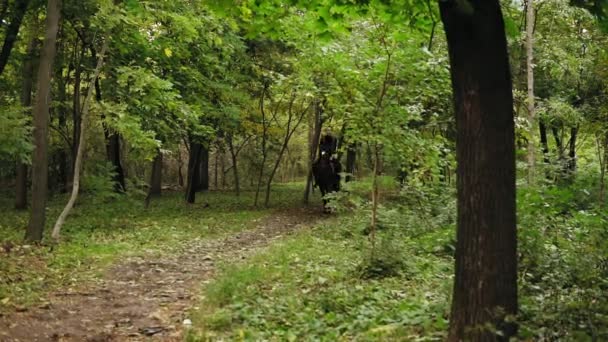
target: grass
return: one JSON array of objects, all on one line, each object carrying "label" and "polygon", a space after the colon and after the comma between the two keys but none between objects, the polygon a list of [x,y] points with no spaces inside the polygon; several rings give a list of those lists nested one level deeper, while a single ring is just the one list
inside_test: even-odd
[{"label": "grass", "polygon": [[152,200],[149,210],[143,209],[143,199],[138,196],[122,196],[101,200],[97,197],[85,195],[81,197],[76,207],[68,218],[62,232],[62,242],[55,246],[49,243],[50,229],[66,200],[65,196],[59,196],[51,200],[48,207],[45,238],[41,246],[21,245],[29,213],[12,210],[12,200],[6,196],[0,199],[0,248],[11,249],[9,253],[0,252],[0,313],[43,303],[47,294],[58,289],[65,289],[97,279],[109,265],[126,256],[133,255],[170,253],[185,242],[194,239],[217,237],[250,228],[256,220],[271,214],[276,208],[300,205],[303,184],[274,185],[273,200],[274,206],[268,209],[252,207],[253,194],[245,191],[239,198],[228,192],[210,192],[197,196],[197,204],[185,205],[182,193],[168,192]]},{"label": "grass", "polygon": [[277,243],[241,265],[223,265],[221,275],[203,289],[203,300],[192,313],[193,327],[188,337],[189,341],[226,340],[348,341],[353,340],[443,340],[445,335],[452,279],[452,256],[437,247],[437,242],[449,243],[453,231],[450,227],[422,232],[403,229],[395,235],[386,230],[381,233],[379,253],[382,260],[387,260],[389,254],[403,262],[394,276],[370,278],[362,276],[361,269],[369,264],[369,242],[362,232],[367,224],[366,216],[349,214],[335,217],[312,229],[303,231],[290,238]]}]

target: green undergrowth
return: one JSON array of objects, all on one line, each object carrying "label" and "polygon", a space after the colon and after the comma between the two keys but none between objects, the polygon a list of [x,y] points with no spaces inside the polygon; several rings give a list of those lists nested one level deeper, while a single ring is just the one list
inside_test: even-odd
[{"label": "green undergrowth", "polygon": [[[402,340],[439,341],[445,338],[453,272],[452,247],[453,226],[446,224],[446,217],[434,216],[426,220],[423,213],[415,216],[408,209],[398,210],[394,207],[383,207],[380,214],[383,223],[379,229],[373,259],[366,230],[368,221],[365,211],[339,214],[310,230],[305,230],[290,238],[277,243],[241,265],[224,265],[219,277],[204,288],[202,303],[192,312],[194,327],[187,338],[192,341],[219,340],[285,340],[289,341],[318,340],[328,341],[345,340]],[[399,225],[390,225],[396,220],[401,221]],[[437,228],[424,226],[424,221]]]},{"label": "green undergrowth", "polygon": [[68,218],[62,232],[62,242],[55,246],[48,235],[54,222],[66,200],[66,196],[59,196],[51,200],[48,207],[46,232],[42,245],[38,246],[23,245],[24,232],[30,213],[12,210],[12,202],[7,198],[0,199],[0,264],[0,313],[44,303],[46,294],[56,289],[67,289],[97,279],[109,265],[125,257],[135,255],[159,255],[173,252],[184,243],[193,239],[217,237],[253,227],[258,220],[268,215],[278,208],[299,205],[302,184],[276,185],[272,200],[278,204],[268,209],[252,207],[253,197],[252,192],[244,192],[238,199],[233,193],[213,191],[197,195],[197,203],[193,205],[184,204],[182,192],[166,192],[160,197],[153,199],[149,208],[144,210],[142,197],[135,195],[120,195],[101,199],[97,196],[84,194]]},{"label": "green undergrowth", "polygon": [[[241,265],[225,265],[217,278],[203,289],[201,303],[192,311],[193,327],[187,339],[191,341],[223,340],[318,341],[393,341],[445,340],[447,330],[453,272],[455,213],[454,190],[448,187],[424,189],[408,186],[397,192],[390,186],[383,189],[384,199],[379,208],[376,247],[372,258],[370,244],[368,184],[362,182],[349,187],[351,191],[334,195],[332,205],[338,213],[315,228],[303,231],[270,247]],[[520,187],[518,197],[519,331],[517,340],[528,341],[608,341],[608,210],[598,205],[596,187],[592,178],[582,178],[579,182],[569,185],[545,185],[531,188]]]},{"label": "green undergrowth", "polygon": [[519,195],[519,268],[521,337],[531,340],[600,341],[608,340],[608,210],[599,206],[597,202],[598,194],[591,178],[581,178],[578,182],[568,186],[552,186],[529,189],[521,189]]}]

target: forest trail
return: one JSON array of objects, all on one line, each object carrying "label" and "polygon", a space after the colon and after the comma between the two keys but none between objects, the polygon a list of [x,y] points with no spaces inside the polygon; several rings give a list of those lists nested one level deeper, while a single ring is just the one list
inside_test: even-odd
[{"label": "forest trail", "polygon": [[48,305],[0,317],[0,341],[138,341],[145,340],[182,341],[185,327],[183,323],[188,317],[188,311],[198,300],[202,285],[208,282],[213,278],[218,262],[244,259],[276,240],[310,226],[322,218],[318,207],[280,210],[261,220],[255,228],[219,239],[199,239],[182,246],[173,254],[160,257],[130,257],[110,267],[99,281],[93,284],[84,284],[78,288],[50,294]]}]

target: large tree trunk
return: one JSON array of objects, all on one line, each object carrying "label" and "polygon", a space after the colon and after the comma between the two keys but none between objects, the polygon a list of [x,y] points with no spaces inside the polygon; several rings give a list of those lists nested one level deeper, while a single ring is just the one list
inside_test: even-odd
[{"label": "large tree trunk", "polygon": [[73,185],[70,198],[56,222],[53,228],[52,235],[53,239],[57,240],[59,237],[61,229],[69,213],[73,207],[78,196],[82,166],[86,140],[86,131],[88,124],[90,103],[93,96],[93,90],[95,81],[99,76],[103,63],[103,58],[109,42],[106,39],[100,55],[92,78],[89,87],[85,100],[82,115],[81,125],[78,149],[74,165]]},{"label": "large tree trunk", "polygon": [[527,58],[526,62],[527,70],[527,101],[528,117],[529,135],[527,151],[528,173],[528,184],[533,184],[535,177],[535,146],[533,136],[535,121],[535,109],[534,86],[534,73],[533,56],[535,15],[533,3],[533,0],[527,0],[526,21],[526,54]]},{"label": "large tree trunk", "polygon": [[[37,48],[38,39],[32,39],[28,49],[27,55],[24,61],[23,68],[23,74],[21,98],[21,103],[23,107],[30,107],[31,104],[34,74],[34,59],[35,51]],[[16,171],[16,187],[15,208],[18,210],[23,210],[27,208],[27,181],[28,165],[18,160]]]},{"label": "large tree trunk", "polygon": [[[508,316],[517,315],[517,275],[515,195],[515,155],[512,87],[503,18],[498,0],[473,0],[467,1],[448,0],[440,2],[440,10],[448,42],[457,131],[458,201],[457,243],[455,261],[455,278],[448,341],[482,341],[507,340],[516,333],[516,324],[509,323]],[[487,324],[493,325],[502,335],[486,328]]]},{"label": "large tree trunk", "polygon": [[50,97],[51,75],[56,49],[56,39],[59,25],[61,0],[48,0],[45,37],[43,45],[38,69],[36,99],[33,111],[34,141],[35,148],[32,160],[32,206],[31,215],[25,237],[26,241],[41,241],[46,217],[45,213],[47,200],[48,186],[48,134]]},{"label": "large tree trunk", "polygon": [[196,191],[200,177],[199,173],[200,169],[200,161],[202,153],[203,147],[201,143],[190,142],[190,152],[188,166],[188,171],[186,193],[186,202],[191,204],[195,203]]},{"label": "large tree trunk", "polygon": [[13,47],[15,42],[16,42],[21,25],[23,19],[28,8],[29,0],[16,0],[14,4],[13,14],[10,23],[5,31],[6,33],[3,45],[0,51],[0,75],[2,75],[10,56]]}]

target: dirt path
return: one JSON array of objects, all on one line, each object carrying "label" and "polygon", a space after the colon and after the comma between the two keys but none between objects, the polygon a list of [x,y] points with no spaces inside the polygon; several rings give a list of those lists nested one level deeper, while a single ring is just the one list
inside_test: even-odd
[{"label": "dirt path", "polygon": [[197,240],[183,246],[175,254],[157,259],[141,257],[127,259],[117,264],[107,271],[101,281],[95,284],[85,284],[80,288],[71,292],[55,293],[50,296],[50,305],[16,313],[0,318],[0,341],[137,341],[146,340],[181,341],[184,320],[190,307],[196,303],[201,284],[208,282],[213,276],[218,261],[244,259],[260,248],[271,244],[273,240],[279,239],[311,224],[320,217],[318,209],[293,209],[276,213],[260,221],[256,228],[219,240]]}]

